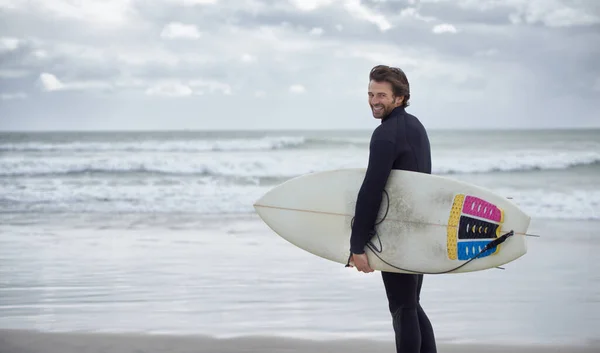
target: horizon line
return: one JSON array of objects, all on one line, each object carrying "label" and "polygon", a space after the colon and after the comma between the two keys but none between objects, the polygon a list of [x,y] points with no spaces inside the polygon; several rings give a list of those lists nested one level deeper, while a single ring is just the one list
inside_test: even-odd
[{"label": "horizon line", "polygon": [[[147,132],[285,132],[309,132],[354,131],[372,131],[375,127],[366,127],[364,128],[268,128],[253,128],[239,129],[217,128],[210,128],[204,129],[200,128],[158,129],[78,129],[24,129],[6,130],[0,129],[0,133],[119,133],[123,132],[132,133],[138,132],[142,133]],[[471,128],[467,127],[451,128],[446,127],[432,128],[427,128],[428,131],[524,131],[552,131],[595,130],[600,129],[600,126],[588,126],[562,127],[477,127]]]}]

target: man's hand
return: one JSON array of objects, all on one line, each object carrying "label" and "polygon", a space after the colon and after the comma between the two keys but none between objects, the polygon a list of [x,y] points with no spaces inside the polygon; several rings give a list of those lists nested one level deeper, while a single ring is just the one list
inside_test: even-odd
[{"label": "man's hand", "polygon": [[375,271],[370,267],[369,262],[366,253],[362,253],[364,254],[352,254],[352,261],[359,272],[369,273]]}]

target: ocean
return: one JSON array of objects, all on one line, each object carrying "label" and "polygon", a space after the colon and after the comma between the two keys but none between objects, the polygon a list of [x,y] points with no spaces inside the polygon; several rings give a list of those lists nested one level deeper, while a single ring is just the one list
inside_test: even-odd
[{"label": "ocean", "polygon": [[[278,183],[301,174],[329,169],[366,166],[370,131],[346,132],[277,131],[271,132],[151,132],[53,133],[5,133],[0,135],[0,186],[3,191],[0,201],[0,213],[27,213],[32,216],[50,213],[190,212],[196,214],[248,213],[253,211],[252,204],[261,194]],[[557,219],[600,219],[600,130],[562,131],[431,132],[433,173],[452,177],[481,185],[512,198],[534,217]]]},{"label": "ocean", "polygon": [[[371,130],[359,131],[217,131],[0,133],[0,327],[54,331],[76,331],[197,333],[224,336],[254,334],[336,338],[352,337],[394,339],[385,296],[379,274],[361,274],[299,250],[272,233],[254,214],[252,202],[278,183],[302,174],[329,169],[366,166]],[[600,247],[600,130],[490,131],[431,131],[433,173],[474,183],[509,197],[533,217],[530,237],[528,254],[504,268],[468,274],[427,276],[421,298],[440,340],[457,341],[581,342],[600,338],[600,275],[596,260]]]}]

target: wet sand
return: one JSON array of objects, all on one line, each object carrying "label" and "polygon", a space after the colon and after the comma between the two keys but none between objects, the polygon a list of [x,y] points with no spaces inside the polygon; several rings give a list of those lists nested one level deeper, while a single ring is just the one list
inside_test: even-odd
[{"label": "wet sand", "polygon": [[[91,216],[73,219],[58,216],[30,224],[28,219],[3,216],[6,222],[0,222],[0,328],[62,332],[137,332],[216,337],[268,337],[258,339],[216,340],[200,336],[126,336],[44,335],[1,330],[0,352],[239,352],[349,352],[393,352],[393,331],[382,282],[378,273],[365,275],[300,250],[272,233],[256,217],[202,218],[191,215],[153,215]],[[531,345],[572,345],[592,340],[597,344],[600,333],[599,272],[594,269],[594,254],[600,252],[599,221],[546,221],[534,222],[530,233],[543,235],[529,241],[530,247],[526,256],[505,266],[507,270],[492,270],[460,275],[427,276],[421,301],[432,322],[442,352],[535,352]],[[278,340],[274,336],[326,340],[317,342]],[[469,345],[454,345],[447,342],[474,343],[487,346],[483,350]],[[570,347],[563,350],[541,349],[545,352],[578,352]],[[329,341],[348,337],[369,341]],[[513,348],[498,347],[500,343],[520,346]]]},{"label": "wet sand", "polygon": [[[395,352],[393,342],[388,341],[352,340],[312,340],[270,337],[246,337],[221,339],[204,336],[126,334],[86,333],[47,333],[23,330],[0,330],[0,353],[9,353],[141,353],[146,352],[163,353],[236,353],[240,352],[253,353],[269,353],[274,352],[299,353],[303,352],[312,353],[318,352],[345,353],[365,352],[374,353]],[[487,346],[479,344],[440,343],[438,347],[438,353],[499,353],[503,352],[520,353],[553,353],[557,352],[582,353],[600,352],[600,344],[559,346],[527,345],[501,345],[495,344]]]}]

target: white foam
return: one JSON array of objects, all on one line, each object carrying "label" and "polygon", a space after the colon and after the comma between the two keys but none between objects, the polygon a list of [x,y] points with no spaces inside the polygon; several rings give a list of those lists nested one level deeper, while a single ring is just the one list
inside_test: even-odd
[{"label": "white foam", "polygon": [[542,170],[554,170],[567,169],[571,167],[595,164],[600,162],[600,150],[582,151],[523,150],[502,152],[498,151],[467,151],[456,150],[452,151],[445,151],[433,152],[432,159],[433,168],[435,173],[442,174],[485,173],[494,172],[511,172]]},{"label": "white foam", "polygon": [[89,141],[58,142],[42,142],[8,143],[0,144],[0,151],[25,152],[106,152],[110,151],[117,152],[121,151],[136,152],[180,152],[185,153],[193,152],[270,150],[299,146],[305,143],[305,138],[301,136],[276,136],[274,137],[250,138],[173,140],[145,140],[132,142],[120,141],[95,142]]},{"label": "white foam", "polygon": [[[3,153],[0,159],[0,211],[43,211],[162,212],[179,211],[203,213],[223,213],[252,212],[252,203],[269,188],[284,180],[308,173],[340,168],[367,167],[369,154],[367,148],[354,148],[344,144],[308,148],[304,137],[282,137],[273,138],[160,141],[154,145],[152,141],[108,143],[71,143],[54,145],[38,142],[18,145],[23,150]],[[446,150],[438,148],[433,151],[433,174],[456,173],[469,182],[495,187],[498,192],[513,197],[535,217],[599,219],[600,195],[594,178],[595,168],[585,169],[585,182],[577,179],[579,171],[573,170],[571,175],[556,172],[552,185],[540,186],[536,174],[528,174],[524,177],[509,179],[504,171],[525,172],[536,169],[565,171],[574,166],[598,164],[600,160],[600,151],[588,148],[575,149],[564,145],[562,150],[538,149],[526,149],[521,146],[508,151],[488,149],[467,150],[462,147]],[[24,147],[39,146],[63,148],[56,151],[25,152]],[[307,148],[286,148],[297,143]],[[134,153],[128,147],[142,148]]]},{"label": "white foam", "polygon": [[[315,171],[348,167],[366,167],[368,160],[368,150],[345,148],[326,150],[290,150],[266,151],[261,149],[256,144],[257,150],[239,151],[224,151],[237,147],[224,142],[220,145],[212,145],[211,149],[218,148],[223,152],[205,151],[194,153],[155,152],[133,153],[129,152],[59,153],[51,155],[30,155],[26,157],[16,154],[5,156],[0,160],[0,176],[42,175],[98,172],[111,173],[131,173],[147,172],[171,174],[199,174],[219,176],[256,177],[292,177]],[[530,171],[537,170],[564,170],[572,167],[596,164],[600,163],[600,151],[527,151],[523,150],[509,153],[444,151],[432,153],[433,174],[457,174]],[[272,147],[285,142],[269,140],[268,145]]]},{"label": "white foam", "polygon": [[553,219],[600,219],[600,190],[571,189],[569,190],[553,190],[539,188],[539,189],[512,190],[508,189],[500,189],[495,191],[507,195],[511,195],[513,201],[534,217]]},{"label": "white foam", "polygon": [[0,160],[0,175],[8,176],[66,174],[98,172],[111,173],[130,173],[149,172],[169,174],[198,174],[218,176],[243,177],[291,177],[310,172],[353,165],[361,166],[365,161],[363,156],[349,150],[336,153],[327,157],[323,153],[315,152],[309,153],[298,151],[288,151],[277,153],[245,152],[217,154],[213,153],[181,154],[150,153],[136,154],[127,153],[97,154],[90,155],[84,154],[50,157],[30,157],[10,156]]},{"label": "white foam", "polygon": [[[77,212],[188,212],[203,214],[240,213],[254,212],[252,204],[273,185],[240,184],[233,181],[229,182],[206,177],[175,178],[153,177],[136,180],[112,179],[108,178],[84,180],[72,179],[23,179],[17,182],[0,185],[4,194],[0,200],[0,211],[54,211]],[[567,219],[600,219],[600,190],[578,189],[551,190],[539,188],[524,189],[500,188],[492,190],[502,195],[507,195],[533,217]]]},{"label": "white foam", "polygon": [[266,192],[266,187],[247,185],[225,185],[205,177],[200,179],[170,179],[152,178],[141,181],[132,181],[103,179],[81,182],[74,180],[27,180],[4,186],[4,193],[0,202],[0,211],[89,212],[190,212],[202,214],[243,213],[251,212],[253,203],[262,193]]}]

